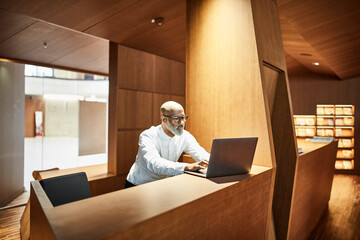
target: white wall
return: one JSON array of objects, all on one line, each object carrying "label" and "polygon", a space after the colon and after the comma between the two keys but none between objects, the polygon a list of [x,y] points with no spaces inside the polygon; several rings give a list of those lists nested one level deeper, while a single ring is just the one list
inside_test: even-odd
[{"label": "white wall", "polygon": [[10,201],[24,190],[23,184],[24,174],[24,136],[25,132],[24,128],[25,124],[25,108],[24,81],[24,65],[0,61],[0,207],[9,203]]}]

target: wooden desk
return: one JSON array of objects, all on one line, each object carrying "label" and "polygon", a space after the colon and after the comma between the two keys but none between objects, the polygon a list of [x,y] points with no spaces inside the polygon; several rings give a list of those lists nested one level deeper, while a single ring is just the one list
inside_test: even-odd
[{"label": "wooden desk", "polygon": [[307,239],[307,238],[316,225],[326,209],[329,201],[335,167],[336,154],[337,148],[337,141],[330,143],[314,143],[302,141],[298,141],[298,147],[302,148],[303,152],[299,157],[294,181],[294,185],[288,233],[287,239]]},{"label": "wooden desk", "polygon": [[254,165],[250,174],[208,179],[185,174],[123,190],[101,195],[87,199],[55,207],[51,205],[38,181],[31,182],[31,239],[112,239],[116,238],[129,239],[265,239],[269,209],[272,169]]}]

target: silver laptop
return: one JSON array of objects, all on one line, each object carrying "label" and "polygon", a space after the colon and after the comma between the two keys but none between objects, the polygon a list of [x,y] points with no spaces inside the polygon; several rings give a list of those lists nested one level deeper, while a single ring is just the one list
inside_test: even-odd
[{"label": "silver laptop", "polygon": [[213,139],[213,141],[211,149],[211,153],[207,169],[200,170],[195,172],[189,171],[184,172],[197,176],[209,178],[249,173],[250,172],[257,143],[258,139],[257,137],[249,137],[247,138],[223,138]]}]

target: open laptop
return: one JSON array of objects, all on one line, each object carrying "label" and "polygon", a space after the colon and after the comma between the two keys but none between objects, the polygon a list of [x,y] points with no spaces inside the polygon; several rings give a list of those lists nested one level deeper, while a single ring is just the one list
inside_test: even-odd
[{"label": "open laptop", "polygon": [[209,178],[224,176],[244,174],[250,172],[257,143],[258,139],[257,137],[249,137],[245,138],[220,138],[214,139],[212,144],[210,157],[207,169],[203,169],[195,172],[189,171],[184,172],[197,176]]}]

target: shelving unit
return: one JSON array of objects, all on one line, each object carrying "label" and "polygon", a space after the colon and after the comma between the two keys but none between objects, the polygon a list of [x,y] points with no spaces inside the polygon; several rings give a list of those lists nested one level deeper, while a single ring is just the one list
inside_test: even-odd
[{"label": "shelving unit", "polygon": [[337,159],[335,165],[335,169],[348,170],[354,170],[354,158],[355,154],[354,147],[354,127],[355,123],[354,114],[354,105],[317,105],[316,112],[317,113],[316,120],[317,136],[326,136],[335,137],[336,140],[339,140],[338,144]]},{"label": "shelving unit", "polygon": [[311,138],[315,136],[316,134],[316,125],[315,127],[316,121],[316,116],[314,115],[294,115],[294,121],[296,136],[300,138]]}]

